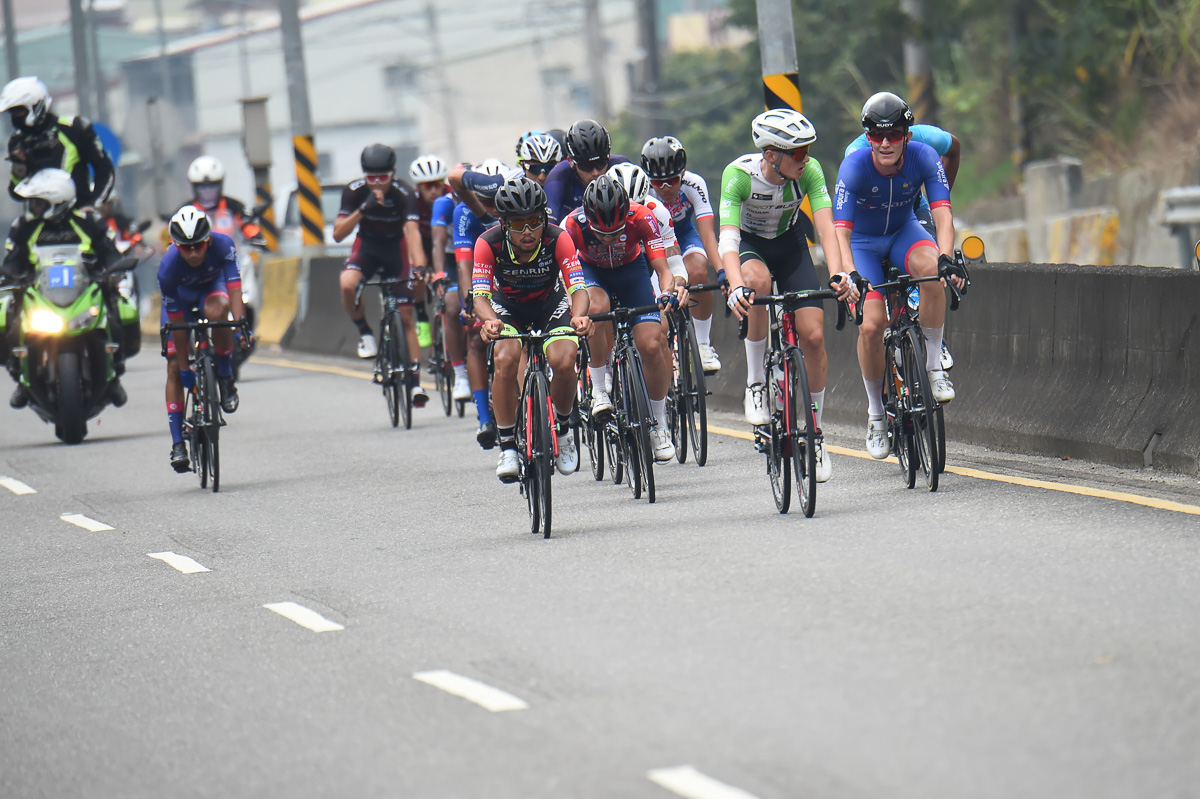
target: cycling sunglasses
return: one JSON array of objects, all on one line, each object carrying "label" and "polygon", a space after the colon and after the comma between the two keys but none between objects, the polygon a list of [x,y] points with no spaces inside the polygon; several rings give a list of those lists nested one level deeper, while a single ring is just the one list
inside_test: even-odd
[{"label": "cycling sunglasses", "polygon": [[573,161],[573,165],[579,170],[586,173],[599,172],[605,171],[609,165],[609,161],[608,157],[603,157],[582,161]]},{"label": "cycling sunglasses", "polygon": [[650,183],[652,187],[657,188],[674,187],[680,185],[682,180],[682,175],[676,175],[676,176],[664,179],[650,179]]},{"label": "cycling sunglasses", "polygon": [[615,229],[610,231],[606,231],[598,228],[594,225],[591,226],[592,231],[599,237],[606,239],[613,239],[624,233],[626,227],[624,223]]},{"label": "cycling sunglasses", "polygon": [[866,136],[869,141],[873,143],[880,144],[890,141],[893,143],[901,143],[909,132],[905,129],[879,129],[866,131]]},{"label": "cycling sunglasses", "polygon": [[174,242],[176,246],[181,252],[188,253],[194,253],[202,250],[208,246],[210,240],[206,238],[202,241],[191,244],[182,243],[178,242]]},{"label": "cycling sunglasses", "polygon": [[426,181],[418,184],[418,189],[421,190],[426,189],[432,187],[436,188],[440,190],[444,187],[444,183],[441,181]]},{"label": "cycling sunglasses", "polygon": [[806,145],[801,147],[789,150],[774,150],[783,157],[789,158],[793,161],[798,162],[802,162],[808,155],[810,146]]},{"label": "cycling sunglasses", "polygon": [[392,174],[369,174],[365,176],[367,185],[385,185],[391,182],[392,178]]},{"label": "cycling sunglasses", "polygon": [[535,216],[517,217],[511,217],[504,220],[505,225],[510,231],[518,233],[528,231],[533,231],[542,228],[545,223],[545,219],[543,215],[539,214]]},{"label": "cycling sunglasses", "polygon": [[547,173],[552,170],[555,164],[551,163],[536,162],[532,161],[523,162],[523,167],[526,171],[539,176]]}]

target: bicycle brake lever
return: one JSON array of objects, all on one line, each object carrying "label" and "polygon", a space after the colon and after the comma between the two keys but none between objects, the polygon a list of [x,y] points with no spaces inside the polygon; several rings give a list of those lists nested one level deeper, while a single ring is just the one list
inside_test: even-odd
[{"label": "bicycle brake lever", "polygon": [[837,303],[838,307],[838,317],[836,325],[836,330],[840,331],[844,329],[847,313],[847,302],[839,300]]},{"label": "bicycle brake lever", "polygon": [[741,318],[739,324],[739,332],[738,334],[739,340],[745,341],[748,331],[748,315]]}]

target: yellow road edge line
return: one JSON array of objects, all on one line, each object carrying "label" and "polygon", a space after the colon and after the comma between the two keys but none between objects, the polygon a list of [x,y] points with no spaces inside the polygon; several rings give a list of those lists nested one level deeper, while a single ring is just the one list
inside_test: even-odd
[{"label": "yellow road edge line", "polygon": [[[265,365],[344,376],[371,381],[374,373],[352,370],[341,367],[312,364],[271,356],[256,356],[255,360]],[[436,390],[435,384],[421,380],[421,387],[431,390]]]},{"label": "yellow road edge line", "polygon": [[[1200,515],[1200,507],[1168,500],[1128,493],[1035,479],[1009,476],[963,467],[946,466],[945,471],[961,476],[1053,491],[1129,503],[1157,509],[1193,515]],[[827,444],[828,451],[832,453],[867,460],[874,460],[867,453]],[[710,432],[753,441],[753,435],[747,432],[709,425]],[[899,462],[894,458],[888,458],[885,462],[895,464]]]}]

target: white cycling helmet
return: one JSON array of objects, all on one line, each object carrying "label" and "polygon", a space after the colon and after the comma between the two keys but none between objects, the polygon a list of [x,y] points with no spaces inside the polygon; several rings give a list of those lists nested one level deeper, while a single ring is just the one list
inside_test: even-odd
[{"label": "white cycling helmet", "polygon": [[752,121],[752,135],[755,146],[762,151],[768,148],[783,150],[789,150],[812,144],[817,139],[815,128],[803,114],[792,109],[771,109],[760,114]]},{"label": "white cycling helmet", "polygon": [[211,221],[203,210],[192,205],[185,205],[171,218],[168,228],[170,238],[177,244],[194,245],[209,238],[212,231]]},{"label": "white cycling helmet", "polygon": [[0,95],[0,111],[7,112],[15,108],[24,107],[27,111],[23,125],[27,128],[36,127],[47,113],[52,99],[45,84],[36,77],[27,76],[14,79],[7,84]]},{"label": "white cycling helmet", "polygon": [[420,156],[411,163],[409,169],[409,177],[416,184],[445,180],[449,173],[449,167],[439,156],[430,154]]},{"label": "white cycling helmet", "polygon": [[214,157],[205,155],[197,158],[192,162],[187,171],[187,179],[191,184],[218,183],[223,181],[226,173],[223,164]]},{"label": "white cycling helmet", "polygon": [[518,153],[518,162],[523,163],[527,161],[546,164],[555,164],[562,159],[562,149],[558,142],[551,136],[547,134],[537,134],[524,139],[519,146]]},{"label": "white cycling helmet", "polygon": [[615,180],[625,189],[630,201],[640,204],[644,202],[649,192],[650,187],[648,177],[644,170],[639,166],[631,162],[625,162],[611,166],[606,174]]},{"label": "white cycling helmet", "polygon": [[[31,219],[53,220],[69,212],[76,204],[76,187],[69,173],[57,168],[43,169],[21,181],[14,189],[15,193],[26,201],[26,214]],[[35,208],[37,199],[46,204],[44,208]]]},{"label": "white cycling helmet", "polygon": [[499,176],[504,174],[510,169],[503,162],[495,158],[491,158],[486,160],[479,166],[477,171],[483,174],[491,176]]}]

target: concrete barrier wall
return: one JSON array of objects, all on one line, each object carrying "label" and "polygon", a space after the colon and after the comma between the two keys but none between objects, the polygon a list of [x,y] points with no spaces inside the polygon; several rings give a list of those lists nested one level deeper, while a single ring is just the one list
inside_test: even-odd
[{"label": "concrete barrier wall", "polygon": [[[339,275],[345,259],[332,257],[312,258],[308,264],[306,290],[300,292],[304,299],[294,320],[283,336],[282,345],[287,348],[320,354],[356,357],[358,332],[341,305]],[[363,300],[367,320],[376,334],[381,313],[378,288],[369,288],[364,291]]]},{"label": "concrete barrier wall", "polygon": [[[1064,457],[1084,457],[1134,467],[1148,464],[1178,472],[1200,475],[1200,274],[1158,269],[1064,265],[994,264],[972,271],[973,288],[957,312],[948,313],[947,337],[957,363],[952,373],[958,398],[945,409],[949,436],[955,440],[1009,450]],[[841,333],[834,331],[835,312],[826,313],[826,344],[830,362],[825,417],[865,428],[866,401],[856,355],[857,332],[850,325]],[[746,362],[735,324],[718,313],[712,334],[725,368],[711,383],[713,406],[726,410],[741,410]]]}]

